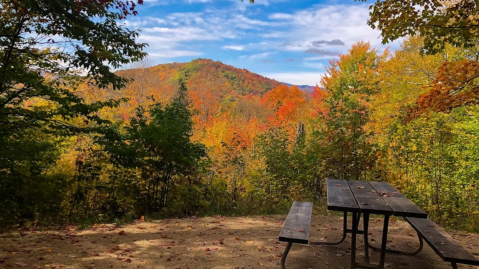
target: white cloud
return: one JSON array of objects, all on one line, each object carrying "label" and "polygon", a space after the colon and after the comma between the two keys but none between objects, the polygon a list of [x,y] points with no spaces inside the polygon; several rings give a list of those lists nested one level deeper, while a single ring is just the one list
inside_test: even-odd
[{"label": "white cloud", "polygon": [[148,54],[148,57],[152,58],[169,59],[178,57],[193,56],[199,56],[204,55],[200,52],[195,51],[179,50],[168,50],[170,51],[166,51],[152,52]]},{"label": "white cloud", "polygon": [[175,42],[199,40],[217,40],[221,37],[213,33],[209,33],[203,29],[200,28],[188,27],[169,28],[165,27],[154,27],[152,28],[147,28],[143,29],[144,33],[152,34],[156,34],[160,38],[171,40],[175,41]]},{"label": "white cloud", "polygon": [[253,60],[263,59],[270,55],[275,54],[275,52],[265,52],[263,53],[256,54],[250,55],[245,55],[239,56],[240,59],[244,59],[247,58]]},{"label": "white cloud", "polygon": [[274,31],[266,33],[260,35],[261,37],[266,38],[283,38],[288,35],[286,34],[288,33],[277,31]]},{"label": "white cloud", "polygon": [[[162,17],[134,17],[124,23],[130,28],[143,28],[138,41],[150,44],[146,51],[156,57],[175,57],[169,55],[192,56],[203,55],[206,47],[204,41],[208,41],[207,45],[209,49],[243,51],[251,52],[251,55],[242,55],[239,59],[263,60],[272,54],[287,52],[297,58],[307,57],[302,63],[304,68],[325,69],[318,61],[337,58],[339,54],[344,53],[355,43],[359,41],[369,41],[373,47],[384,48],[379,39],[379,32],[370,28],[366,23],[369,16],[368,4],[352,5],[341,5],[337,4],[323,5],[315,5],[309,8],[301,10],[287,10],[281,13],[268,14],[266,6],[275,6],[275,3],[289,0],[255,0],[255,4],[250,4],[248,0],[227,0],[231,5],[225,8],[219,8],[215,4],[218,0],[157,0],[163,3],[197,3],[212,2],[193,12],[184,12],[168,13]],[[344,46],[334,45],[335,39],[344,42]],[[297,74],[295,73],[277,73],[281,74]],[[213,58],[214,54],[205,57]],[[303,77],[306,73],[301,73]]]},{"label": "white cloud", "polygon": [[282,13],[273,13],[268,16],[269,19],[278,20],[290,20],[294,19],[294,16],[290,14]]},{"label": "white cloud", "polygon": [[145,4],[145,6],[147,5],[149,7],[158,6],[162,6],[167,5],[171,3],[171,0],[143,0]]},{"label": "white cloud", "polygon": [[[380,36],[380,32],[372,29],[366,24],[369,17],[369,8],[367,4],[361,4],[359,5],[316,5],[310,8],[296,11],[289,13],[274,13],[267,16],[270,20],[283,22],[283,27],[279,28],[274,28],[261,34],[260,37],[267,40],[275,40],[276,44],[271,43],[272,46],[264,49],[273,50],[295,52],[307,52],[321,54],[317,59],[330,59],[337,58],[337,54],[346,53],[352,44],[362,41],[370,42],[371,46],[383,50],[388,46],[381,44]],[[341,41],[345,45],[339,46],[332,42],[336,40]],[[399,41],[388,45],[394,47],[399,46]],[[278,42],[283,42],[279,46]]]},{"label": "white cloud", "polygon": [[140,28],[144,26],[155,24],[155,25],[160,24],[165,24],[166,22],[164,19],[152,17],[145,17],[141,19],[131,20],[127,20],[123,21],[123,23],[126,27],[133,28]]},{"label": "white cloud", "polygon": [[205,21],[202,17],[204,16],[204,14],[200,12],[183,12],[181,13],[171,13],[166,16],[166,18],[169,23],[170,24],[174,26],[184,25],[188,25],[188,26],[193,24],[197,26],[201,25],[205,26]]},{"label": "white cloud", "polygon": [[203,3],[212,2],[212,0],[185,0],[185,2],[190,3]]},{"label": "white cloud", "polygon": [[[329,6],[320,5],[309,9],[296,12],[291,17],[293,26],[291,30],[291,40],[299,40],[302,45],[309,45],[316,40],[331,40],[338,39],[342,40],[346,45],[342,48],[344,52],[353,44],[359,41],[365,41],[370,42],[372,46],[378,47],[382,46],[379,36],[379,31],[371,29],[366,23],[369,17],[369,8],[367,4],[361,5],[327,5]],[[280,17],[285,15],[277,14],[272,17]]]},{"label": "white cloud", "polygon": [[278,81],[295,85],[306,85],[315,86],[317,83],[319,86],[319,82],[321,78],[324,74],[317,72],[281,72],[277,73],[266,73],[260,74],[266,77],[274,79]]},{"label": "white cloud", "polygon": [[[200,12],[187,12],[183,13],[171,13],[162,18],[146,17],[128,22],[129,27],[142,26],[142,30],[138,38],[139,42],[149,43],[149,45],[146,50],[152,58],[171,58],[189,56],[196,56],[203,55],[202,48],[204,41],[210,41],[221,42],[226,39],[233,39],[238,38],[234,28],[229,26],[233,21],[228,21],[225,14],[212,14]],[[241,48],[246,49],[244,45],[236,45],[225,48],[240,50]]]},{"label": "white cloud", "polygon": [[319,70],[323,70],[325,69],[325,65],[322,63],[320,62],[316,62],[306,61],[302,64],[306,67],[315,69]]},{"label": "white cloud", "polygon": [[226,45],[222,47],[222,49],[227,50],[232,50],[241,51],[245,50],[245,46],[241,45]]},{"label": "white cloud", "polygon": [[307,57],[303,59],[306,61],[314,61],[328,59],[332,59],[339,58],[339,54],[335,56],[329,56],[323,55],[323,56]]},{"label": "white cloud", "polygon": [[243,15],[235,15],[233,19],[237,24],[236,26],[240,28],[247,29],[254,29],[258,27],[259,26],[276,26],[280,25],[280,23],[261,20],[251,19]]}]

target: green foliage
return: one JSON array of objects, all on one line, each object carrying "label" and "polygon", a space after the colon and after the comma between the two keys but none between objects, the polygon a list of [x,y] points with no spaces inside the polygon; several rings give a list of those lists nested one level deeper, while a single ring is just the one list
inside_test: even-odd
[{"label": "green foliage", "polygon": [[121,65],[140,60],[146,54],[140,51],[146,44],[136,44],[137,33],[117,24],[116,20],[124,18],[131,13],[130,2],[115,1],[105,1],[97,5],[86,1],[57,1],[53,0],[33,1],[26,0],[22,1],[1,1],[0,29],[0,68],[3,78],[0,82],[0,121],[2,129],[29,127],[37,126],[52,128],[62,131],[77,130],[80,126],[73,125],[67,121],[81,115],[90,121],[102,122],[94,113],[101,107],[115,105],[114,101],[85,104],[82,99],[72,92],[79,81],[87,80],[92,82],[102,89],[111,86],[114,90],[123,87],[128,80],[117,76],[110,70],[110,66],[117,68]]},{"label": "green foliage", "polygon": [[98,3],[84,0],[43,0],[39,1],[23,0],[19,1],[8,0],[0,2],[0,71],[2,79],[0,81],[0,181],[1,208],[0,219],[5,223],[26,220],[45,219],[46,215],[60,218],[61,204],[65,195],[68,176],[61,174],[50,174],[48,170],[53,168],[63,149],[59,142],[65,137],[80,132],[89,132],[95,129],[86,127],[107,123],[95,114],[100,108],[116,106],[119,102],[113,100],[88,104],[79,96],[73,92],[80,81],[87,81],[101,88],[111,87],[115,89],[121,88],[128,80],[115,75],[109,68],[139,60],[146,55],[140,50],[146,45],[135,43],[137,33],[129,30],[116,22],[132,14],[136,14],[134,2],[123,2],[119,0],[102,1]]},{"label": "green foliage", "polygon": [[49,175],[48,173],[55,161],[59,156],[58,139],[51,135],[40,132],[33,128],[29,128],[20,133],[15,133],[14,130],[3,130],[0,134],[0,195],[3,199],[0,199],[0,221],[6,225],[22,223],[26,225],[25,221],[39,219],[43,221],[58,221],[58,219],[46,219],[56,215],[61,211],[60,205],[65,188],[65,183],[61,175]]},{"label": "green foliage", "polygon": [[477,107],[464,107],[456,109],[451,114],[439,113],[434,113],[427,117],[421,117],[406,125],[402,124],[400,120],[391,125],[385,155],[390,157],[381,161],[383,169],[388,172],[384,176],[419,205],[428,211],[433,219],[446,225],[473,230],[478,228],[476,219],[479,213],[477,202],[479,193],[476,187],[479,170],[477,164],[479,160],[479,120],[479,111]]},{"label": "green foliage", "polygon": [[[332,178],[365,179],[364,173],[374,167],[375,159],[375,147],[370,138],[372,134],[364,128],[369,121],[369,109],[368,104],[372,95],[378,91],[376,70],[379,58],[374,50],[364,43],[359,43],[354,45],[348,54],[341,56],[340,60],[333,63],[332,67],[328,70],[329,75],[322,80],[329,97],[325,101],[328,112],[322,116],[324,124],[322,145],[324,149],[323,154],[323,166],[324,176]],[[372,73],[371,78],[367,75]]]},{"label": "green foliage", "polygon": [[257,195],[261,196],[260,200],[261,204],[264,209],[272,209],[288,203],[291,201],[305,199],[313,199],[321,196],[321,180],[315,172],[319,163],[318,156],[313,148],[313,144],[305,143],[305,141],[299,141],[293,142],[288,134],[281,128],[274,127],[264,134],[258,137],[257,145],[258,149],[256,158],[260,158],[264,160],[265,167],[264,176],[253,179],[254,185]]},{"label": "green foliage", "polygon": [[[129,169],[138,169],[145,186],[140,195],[144,198],[142,212],[148,212],[155,210],[161,210],[168,206],[169,192],[176,179],[184,182],[185,177],[191,179],[199,168],[200,160],[207,155],[204,148],[201,144],[191,142],[192,121],[186,98],[186,85],[180,81],[180,89],[177,97],[170,103],[166,105],[157,103],[149,107],[148,112],[141,107],[137,111],[137,116],[122,132],[118,127],[111,133],[103,138],[101,142],[105,145],[105,149],[111,154],[112,161],[116,164]],[[189,194],[196,189],[191,188],[185,193]]]},{"label": "green foliage", "polygon": [[467,48],[474,47],[479,37],[477,27],[479,18],[478,7],[478,2],[474,0],[450,1],[420,0],[405,1],[389,0],[384,1],[377,1],[370,8],[370,19],[367,23],[374,29],[379,29],[383,38],[383,43],[385,44],[398,39],[402,37],[411,36],[418,34],[424,38],[424,52],[432,54],[440,52],[445,49],[446,44],[451,44],[458,47]]},{"label": "green foliage", "polygon": [[[435,79],[438,92],[454,93],[464,85],[476,91],[474,78],[477,67],[475,49],[457,52],[455,46],[472,47],[476,41],[477,9],[473,1],[445,2],[423,1],[378,1],[372,8],[370,25],[381,30],[385,42],[418,32],[423,38],[410,41],[391,57],[386,53],[381,56],[367,44],[360,42],[331,65],[322,81],[325,91],[317,89],[311,99],[295,88],[293,96],[281,95],[293,89],[250,72],[205,59],[198,59],[186,64],[171,64],[114,73],[109,70],[145,57],[141,50],[146,45],[135,43],[136,33],[117,23],[134,12],[135,2],[71,0],[16,1],[10,0],[0,2],[0,71],[4,78],[0,83],[0,219],[3,224],[35,225],[40,222],[76,221],[85,224],[107,221],[130,221],[146,214],[164,217],[209,214],[240,214],[285,213],[294,200],[322,200],[325,190],[324,181],[327,177],[389,181],[442,224],[478,231],[479,111],[478,106],[446,106],[450,113],[433,112],[421,114],[408,122],[404,120],[410,106],[431,96],[420,96],[426,85]],[[113,91],[124,86],[134,78],[138,79],[118,95],[130,98],[129,103],[119,104],[126,99],[107,100]],[[76,92],[81,87],[90,92],[92,83],[96,90],[104,92],[105,100]],[[417,53],[423,42],[425,52],[432,53],[448,50],[447,55],[424,57]],[[437,72],[440,62],[446,58],[457,65],[444,66]],[[106,115],[116,123],[112,125],[101,117]],[[299,121],[299,126],[295,136],[295,125]],[[474,99],[475,91],[468,90]],[[276,87],[284,90],[268,91]],[[185,82],[190,89],[188,96]]]},{"label": "green foliage", "polygon": [[64,213],[63,211],[64,218],[74,221],[95,220],[100,220],[105,221],[117,218],[125,217],[132,219],[138,214],[137,209],[141,203],[137,200],[141,193],[141,189],[144,184],[139,180],[136,171],[113,166],[107,153],[97,145],[93,144],[93,138],[86,136],[78,138],[75,146],[78,153],[75,162],[75,173],[73,177],[69,182],[70,186],[69,191],[65,198]]}]

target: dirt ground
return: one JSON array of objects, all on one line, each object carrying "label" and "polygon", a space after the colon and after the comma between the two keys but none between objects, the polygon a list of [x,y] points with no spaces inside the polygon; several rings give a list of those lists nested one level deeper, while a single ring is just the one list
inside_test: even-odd
[{"label": "dirt ground", "polygon": [[[135,223],[118,227],[114,225],[97,225],[87,230],[80,230],[72,226],[56,230],[34,231],[19,231],[0,234],[0,268],[73,268],[78,269],[129,268],[177,268],[181,269],[212,268],[280,268],[280,260],[286,244],[278,241],[278,236],[286,216],[223,217],[173,219]],[[343,244],[336,246],[313,246],[294,244],[286,261],[287,269],[331,268],[336,269],[349,268],[350,260],[350,236]],[[444,262],[425,244],[424,250],[414,257],[391,254],[386,255],[386,268],[409,268],[432,269],[451,268],[449,264]],[[313,216],[312,220],[310,240],[336,240],[341,236],[342,218],[335,216]],[[406,222],[393,220],[390,222],[388,246],[409,251],[419,245],[414,231]],[[479,258],[479,234],[451,231],[450,234],[475,256]],[[380,242],[382,227],[382,219],[371,219],[370,231],[373,244]],[[359,239],[357,257],[362,260],[362,240]],[[378,262],[378,254],[371,250],[371,262]],[[460,264],[459,268],[478,268]]]}]

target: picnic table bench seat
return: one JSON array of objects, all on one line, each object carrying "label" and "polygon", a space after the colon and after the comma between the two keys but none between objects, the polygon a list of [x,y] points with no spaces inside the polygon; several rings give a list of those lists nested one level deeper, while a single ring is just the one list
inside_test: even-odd
[{"label": "picnic table bench seat", "polygon": [[285,268],[285,261],[291,247],[293,243],[305,244],[309,244],[309,238],[311,217],[312,211],[312,202],[306,202],[294,201],[279,236],[279,241],[288,242],[285,250],[282,256],[281,265],[283,269]]},{"label": "picnic table bench seat", "polygon": [[459,244],[443,229],[429,219],[409,217],[403,218],[417,231],[418,235],[422,237],[441,258],[446,262],[450,262],[453,268],[457,269],[457,263],[472,265],[479,265],[479,260],[477,259]]}]

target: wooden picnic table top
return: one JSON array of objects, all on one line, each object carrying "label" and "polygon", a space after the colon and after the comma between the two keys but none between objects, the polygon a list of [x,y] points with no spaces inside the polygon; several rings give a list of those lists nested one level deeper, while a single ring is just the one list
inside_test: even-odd
[{"label": "wooden picnic table top", "polygon": [[407,217],[427,218],[427,213],[409,200],[388,183],[382,182],[376,182],[336,179],[327,179],[327,200],[328,210],[342,211],[347,212],[361,212],[373,214],[391,215]]}]

